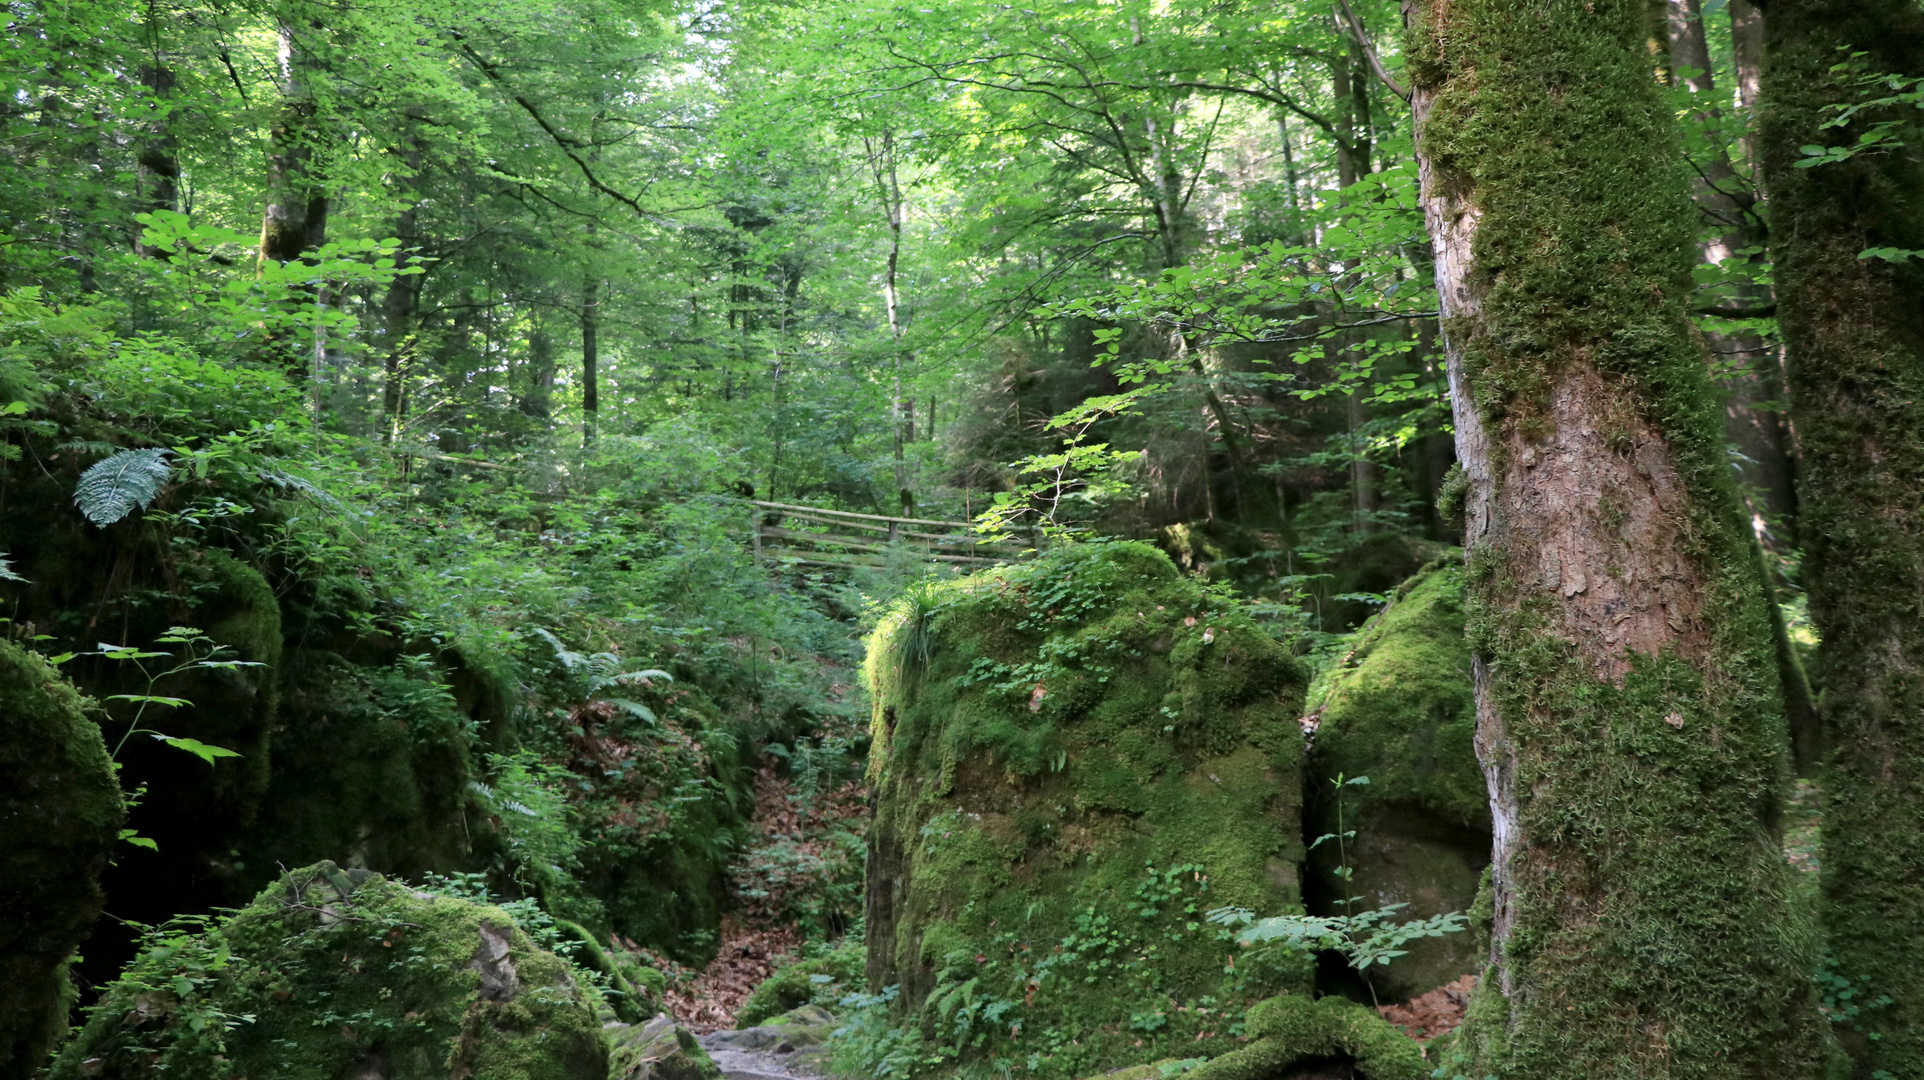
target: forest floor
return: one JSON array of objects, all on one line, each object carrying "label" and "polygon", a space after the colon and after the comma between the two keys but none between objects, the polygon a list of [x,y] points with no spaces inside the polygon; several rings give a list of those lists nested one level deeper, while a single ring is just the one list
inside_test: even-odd
[{"label": "forest floor", "polygon": [[736,909],[722,916],[716,957],[702,969],[690,968],[650,953],[649,960],[668,977],[665,1002],[679,1022],[697,1036],[734,1027],[736,1014],[759,984],[801,954],[806,938],[793,917],[793,909],[810,891],[833,887],[838,876],[846,876],[846,851],[838,848],[833,834],[853,828],[859,836],[866,832],[866,788],[854,781],[827,791],[803,792],[768,759],[759,769],[755,784],[756,806],[750,822],[752,841],[737,859],[729,877]]}]

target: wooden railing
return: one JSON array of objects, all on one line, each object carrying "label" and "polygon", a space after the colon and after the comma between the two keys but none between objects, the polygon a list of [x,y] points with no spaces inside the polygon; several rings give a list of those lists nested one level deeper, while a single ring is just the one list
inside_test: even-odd
[{"label": "wooden railing", "polygon": [[969,568],[979,568],[1013,561],[1031,547],[1015,541],[986,541],[972,532],[970,523],[877,515],[751,500],[759,510],[754,531],[754,549],[757,562],[833,566],[885,566],[902,555]]}]

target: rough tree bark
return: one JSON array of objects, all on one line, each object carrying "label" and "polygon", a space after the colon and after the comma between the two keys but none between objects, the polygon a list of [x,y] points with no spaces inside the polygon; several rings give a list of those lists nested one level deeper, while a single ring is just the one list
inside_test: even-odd
[{"label": "rough tree bark", "polygon": [[1728,468],[1716,402],[1686,310],[1695,235],[1677,128],[1650,73],[1642,0],[1404,0],[1424,205],[1435,252],[1459,459],[1467,479],[1466,518],[1478,752],[1487,776],[1495,827],[1490,968],[1443,1075],[1549,1080],[1562,1077],[1813,1077],[1821,1071],[1824,1037],[1810,987],[1811,932],[1790,903],[1790,872],[1773,835],[1786,756],[1783,714],[1759,564]]},{"label": "rough tree bark", "polygon": [[[1924,268],[1915,258],[1895,262],[1859,257],[1868,248],[1924,249],[1924,164],[1916,153],[1924,132],[1912,107],[1871,113],[1841,129],[1821,130],[1831,104],[1889,93],[1887,85],[1866,89],[1835,68],[1846,52],[1858,54],[1857,71],[1913,79],[1924,76],[1924,13],[1913,0],[1772,0],[1767,5],[1761,141],[1773,212],[1773,246],[1791,399],[1803,455],[1801,498],[1811,613],[1821,637],[1817,666],[1831,756],[1825,788],[1823,876],[1829,946],[1837,973],[1857,981],[1857,1002],[1891,999],[1838,1029],[1863,1075],[1924,1076],[1924,747],[1924,464]],[[1904,149],[1799,169],[1802,145],[1853,145],[1867,124],[1889,120],[1903,123]]]}]

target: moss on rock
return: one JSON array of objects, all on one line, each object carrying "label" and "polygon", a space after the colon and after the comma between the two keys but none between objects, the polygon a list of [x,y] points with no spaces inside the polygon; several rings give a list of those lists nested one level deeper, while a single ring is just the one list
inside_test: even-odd
[{"label": "moss on rock", "polygon": [[[1464,636],[1464,578],[1459,554],[1436,559],[1395,591],[1391,604],[1352,637],[1342,658],[1319,678],[1311,693],[1312,714],[1318,721],[1309,767],[1305,813],[1312,836],[1355,832],[1344,844],[1324,843],[1310,853],[1309,902],[1320,913],[1334,913],[1344,897],[1359,896],[1358,911],[1406,902],[1402,916],[1423,917],[1470,908],[1491,853],[1491,825],[1485,782],[1474,749],[1475,722],[1469,646]],[[1383,1000],[1404,1000],[1481,968],[1473,936],[1459,934],[1411,942],[1408,955],[1368,974],[1376,994]],[[1335,788],[1337,777],[1369,777],[1369,785]],[[1346,883],[1337,872],[1345,856],[1355,875]]]},{"label": "moss on rock", "polygon": [[363,870],[344,871],[326,861],[287,875],[240,911],[201,931],[160,935],[104,994],[80,1037],[63,1051],[50,1074],[52,1080],[167,1076],[190,1080],[272,1076],[295,1080],[373,1077],[412,1080],[606,1080],[609,1054],[597,1021],[592,988],[579,984],[567,960],[540,948],[500,908],[420,891]]},{"label": "moss on rock", "polygon": [[871,637],[866,672],[874,701],[871,777],[878,801],[870,842],[867,969],[872,989],[900,985],[899,1006],[960,1055],[1027,1055],[1034,1069],[1068,1075],[1155,1058],[1163,1045],[1191,1054],[1227,1050],[1240,1004],[1307,983],[1305,966],[1288,958],[1224,969],[1234,943],[1201,915],[1230,904],[1268,913],[1299,910],[1302,667],[1229,600],[1180,575],[1164,554],[1143,543],[1115,543],[1061,548],[1036,561],[918,590],[899,604]]},{"label": "moss on rock", "polygon": [[743,1029],[758,1026],[795,1009],[812,1004],[831,1004],[858,988],[865,974],[865,951],[860,941],[850,940],[831,952],[781,967],[756,987],[736,1014],[736,1027]]},{"label": "moss on rock", "polygon": [[66,965],[100,911],[103,895],[99,882],[125,814],[121,792],[97,726],[86,714],[86,700],[42,658],[0,639],[0,1078],[28,1077],[36,1071],[65,1027],[72,996]]}]

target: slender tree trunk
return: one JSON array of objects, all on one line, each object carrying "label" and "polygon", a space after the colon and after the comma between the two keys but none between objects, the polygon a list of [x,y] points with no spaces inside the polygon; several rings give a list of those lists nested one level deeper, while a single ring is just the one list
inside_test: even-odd
[{"label": "slender tree trunk", "polygon": [[[1691,191],[1703,222],[1699,244],[1705,263],[1740,268],[1744,252],[1760,249],[1763,241],[1756,212],[1757,193],[1744,175],[1738,172],[1717,136],[1722,123],[1699,0],[1666,0],[1664,21],[1673,83],[1701,100],[1692,124],[1706,134],[1690,152],[1697,171]],[[1767,539],[1782,549],[1795,543],[1794,460],[1780,410],[1783,393],[1776,349],[1756,332],[1723,333],[1711,328],[1705,333],[1715,360],[1729,375],[1725,382],[1725,433],[1743,455],[1742,470],[1747,486],[1762,499],[1752,512],[1774,523]],[[1774,300],[1767,286],[1743,284],[1723,290],[1715,299],[1719,306],[1740,310],[1765,311]]]},{"label": "slender tree trunk", "polygon": [[1785,757],[1782,707],[1756,553],[1731,481],[1704,357],[1686,313],[1694,232],[1676,128],[1650,75],[1643,0],[1405,0],[1423,202],[1433,242],[1459,458],[1469,485],[1466,518],[1478,754],[1488,779],[1495,834],[1490,970],[1443,1074],[1533,1080],[1609,1077],[1800,1078],[1818,1075],[1823,1036],[1810,985],[1809,934],[1790,903],[1790,873],[1774,836]]},{"label": "slender tree trunk", "polygon": [[1737,105],[1749,115],[1739,140],[1746,166],[1754,175],[1760,167],[1761,159],[1756,137],[1755,112],[1758,108],[1761,94],[1764,53],[1764,29],[1762,13],[1752,0],[1728,0],[1728,13],[1730,24]]},{"label": "slender tree trunk", "polygon": [[[422,275],[398,275],[389,283],[382,305],[382,334],[385,353],[383,368],[383,437],[391,443],[398,438],[408,368],[416,349],[414,334],[414,315],[422,285]],[[425,141],[412,133],[400,156],[405,170],[409,203],[396,217],[394,236],[400,240],[404,257],[418,245],[419,173],[425,157]],[[408,119],[418,122],[424,118],[424,111],[417,106],[407,109]]]},{"label": "slender tree trunk", "polygon": [[[1825,787],[1823,874],[1829,947],[1838,973],[1854,980],[1857,1002],[1886,1000],[1839,1029],[1864,1076],[1924,1077],[1924,806],[1924,529],[1924,264],[1860,257],[1868,248],[1924,249],[1924,163],[1916,154],[1924,129],[1909,106],[1865,116],[1841,129],[1824,129],[1832,104],[1890,92],[1884,83],[1866,90],[1835,66],[1852,54],[1859,72],[1912,80],[1924,75],[1924,13],[1913,0],[1772,0],[1767,6],[1761,140],[1775,223],[1773,242],[1790,391],[1804,462],[1801,491],[1810,610],[1821,637],[1817,666],[1831,756]],[[1905,149],[1799,169],[1803,145],[1853,145],[1868,123],[1896,120]]]},{"label": "slender tree trunk", "polygon": [[[905,327],[900,313],[899,266],[902,247],[905,206],[901,190],[892,130],[884,128],[878,139],[865,140],[879,200],[889,235],[889,249],[885,261],[884,297],[887,322],[893,346],[891,380],[891,420],[894,475],[900,515],[911,516],[915,498],[910,487],[904,445],[913,439],[913,402],[905,388],[905,379],[912,365],[912,357],[905,344]],[[890,541],[897,539],[896,527],[891,524]]]},{"label": "slender tree trunk", "polygon": [[582,380],[583,448],[591,447],[595,440],[598,415],[598,370],[599,358],[598,345],[600,280],[591,273],[585,277],[582,289],[580,324],[582,359]]},{"label": "slender tree trunk", "polygon": [[552,412],[552,397],[557,368],[553,338],[540,314],[536,313],[529,331],[528,345],[529,388],[520,408],[525,415],[543,420],[551,419]]},{"label": "slender tree trunk", "polygon": [[[150,2],[145,29],[148,38],[149,56],[139,69],[139,81],[147,93],[148,120],[143,126],[136,147],[136,186],[139,193],[137,203],[144,212],[179,210],[179,185],[181,172],[178,155],[178,141],[174,135],[170,113],[177,78],[162,44],[162,28],[155,6]],[[160,255],[136,240],[136,252],[144,256]]]},{"label": "slender tree trunk", "polygon": [[325,244],[329,199],[315,170],[317,113],[311,85],[311,60],[289,21],[282,19],[277,56],[281,107],[270,135],[267,178],[268,199],[263,215],[259,259],[284,264],[296,260]]},{"label": "slender tree trunk", "polygon": [[[269,136],[266,203],[263,213],[258,257],[261,267],[296,262],[325,244],[329,200],[315,165],[318,150],[317,109],[312,90],[313,62],[295,30],[296,20],[291,12],[282,12],[277,55],[280,109]],[[297,335],[284,329],[269,336],[268,343],[294,379],[311,383],[312,407],[317,430],[321,417],[320,371],[326,343],[317,326],[310,351],[293,349]]]}]

